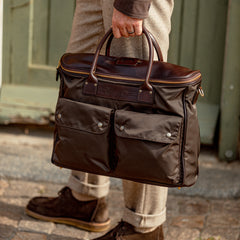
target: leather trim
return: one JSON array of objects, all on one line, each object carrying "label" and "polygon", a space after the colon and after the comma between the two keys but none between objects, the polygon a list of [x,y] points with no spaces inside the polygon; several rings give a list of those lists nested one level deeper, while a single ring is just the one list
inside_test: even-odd
[{"label": "leather trim", "polygon": [[87,84],[85,83],[83,90],[83,94],[88,95],[93,95],[104,98],[118,100],[134,102],[142,102],[152,104],[153,102],[153,93],[151,90],[151,94],[149,91],[141,90],[136,86],[129,86],[118,84],[103,82],[98,81],[97,87],[89,87],[93,85],[89,83]]}]

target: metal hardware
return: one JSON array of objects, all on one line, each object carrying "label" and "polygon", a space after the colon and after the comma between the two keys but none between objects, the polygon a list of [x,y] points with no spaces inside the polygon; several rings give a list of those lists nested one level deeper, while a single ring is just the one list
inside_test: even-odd
[{"label": "metal hardware", "polygon": [[62,116],[60,112],[57,116],[58,119],[61,119]]},{"label": "metal hardware", "polygon": [[172,135],[169,131],[167,134],[167,138],[168,136],[170,138]]},{"label": "metal hardware", "polygon": [[85,82],[86,86],[88,83],[89,82]]},{"label": "metal hardware", "polygon": [[104,127],[103,126],[103,125],[100,121],[98,124],[99,129],[100,128]]},{"label": "metal hardware", "polygon": [[126,128],[124,126],[120,126],[120,131],[122,131]]},{"label": "metal hardware", "polygon": [[198,90],[200,95],[203,97],[204,97],[204,92],[201,86],[200,86]]},{"label": "metal hardware", "polygon": [[140,88],[139,93],[142,93],[142,90]]}]

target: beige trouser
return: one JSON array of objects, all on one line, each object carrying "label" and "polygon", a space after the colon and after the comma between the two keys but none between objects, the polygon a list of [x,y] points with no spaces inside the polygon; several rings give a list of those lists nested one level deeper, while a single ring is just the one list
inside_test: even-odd
[{"label": "beige trouser", "polygon": [[[77,0],[71,35],[67,50],[67,52],[94,52],[99,41],[105,32],[110,28],[111,24],[113,0]],[[123,214],[123,220],[137,227],[144,228],[152,228],[160,225],[166,220],[166,210],[167,188],[139,183],[123,180],[123,188],[125,207]],[[150,30],[157,39],[161,47],[164,58],[166,61],[169,41],[170,22],[173,6],[173,0],[154,0],[150,9],[149,17],[144,20],[144,24],[148,30]],[[69,181],[68,186],[73,190],[80,193],[99,198],[107,195],[109,191],[109,178],[104,176],[95,175],[76,171],[72,171]],[[111,49],[111,55],[119,56],[127,56],[141,58],[148,58],[148,46],[145,38],[141,37],[114,39]]]}]

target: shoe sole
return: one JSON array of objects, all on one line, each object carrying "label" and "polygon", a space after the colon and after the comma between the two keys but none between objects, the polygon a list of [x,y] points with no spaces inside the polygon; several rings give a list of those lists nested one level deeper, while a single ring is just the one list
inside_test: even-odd
[{"label": "shoe sole", "polygon": [[25,210],[26,214],[32,217],[40,220],[47,221],[51,222],[64,224],[74,226],[81,229],[94,232],[102,232],[108,230],[110,224],[110,220],[107,221],[103,223],[97,223],[87,222],[75,219],[69,218],[57,218],[41,215],[30,210],[26,208]]}]

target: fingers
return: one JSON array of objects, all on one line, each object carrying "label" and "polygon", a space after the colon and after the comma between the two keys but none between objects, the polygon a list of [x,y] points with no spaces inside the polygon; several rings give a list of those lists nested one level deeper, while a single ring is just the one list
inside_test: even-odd
[{"label": "fingers", "polygon": [[120,32],[119,28],[112,26],[113,34],[115,38],[121,38],[122,34]]},{"label": "fingers", "polygon": [[142,34],[142,22],[138,22],[134,25],[135,33],[138,37],[139,36]]},{"label": "fingers", "polygon": [[113,33],[115,38],[128,37],[129,37],[129,34],[126,28],[124,28],[116,26],[112,26]]},{"label": "fingers", "polygon": [[122,13],[115,9],[114,9],[113,13],[112,24],[113,33],[115,38],[126,37],[132,37],[137,35],[138,36],[142,34],[142,24],[143,20],[142,19],[138,19],[132,18]]},{"label": "fingers", "polygon": [[136,23],[131,24],[127,23],[128,24],[124,23],[113,24],[112,26],[114,37],[118,38],[123,37],[127,37],[140,36],[142,33],[142,22],[138,22]]}]

